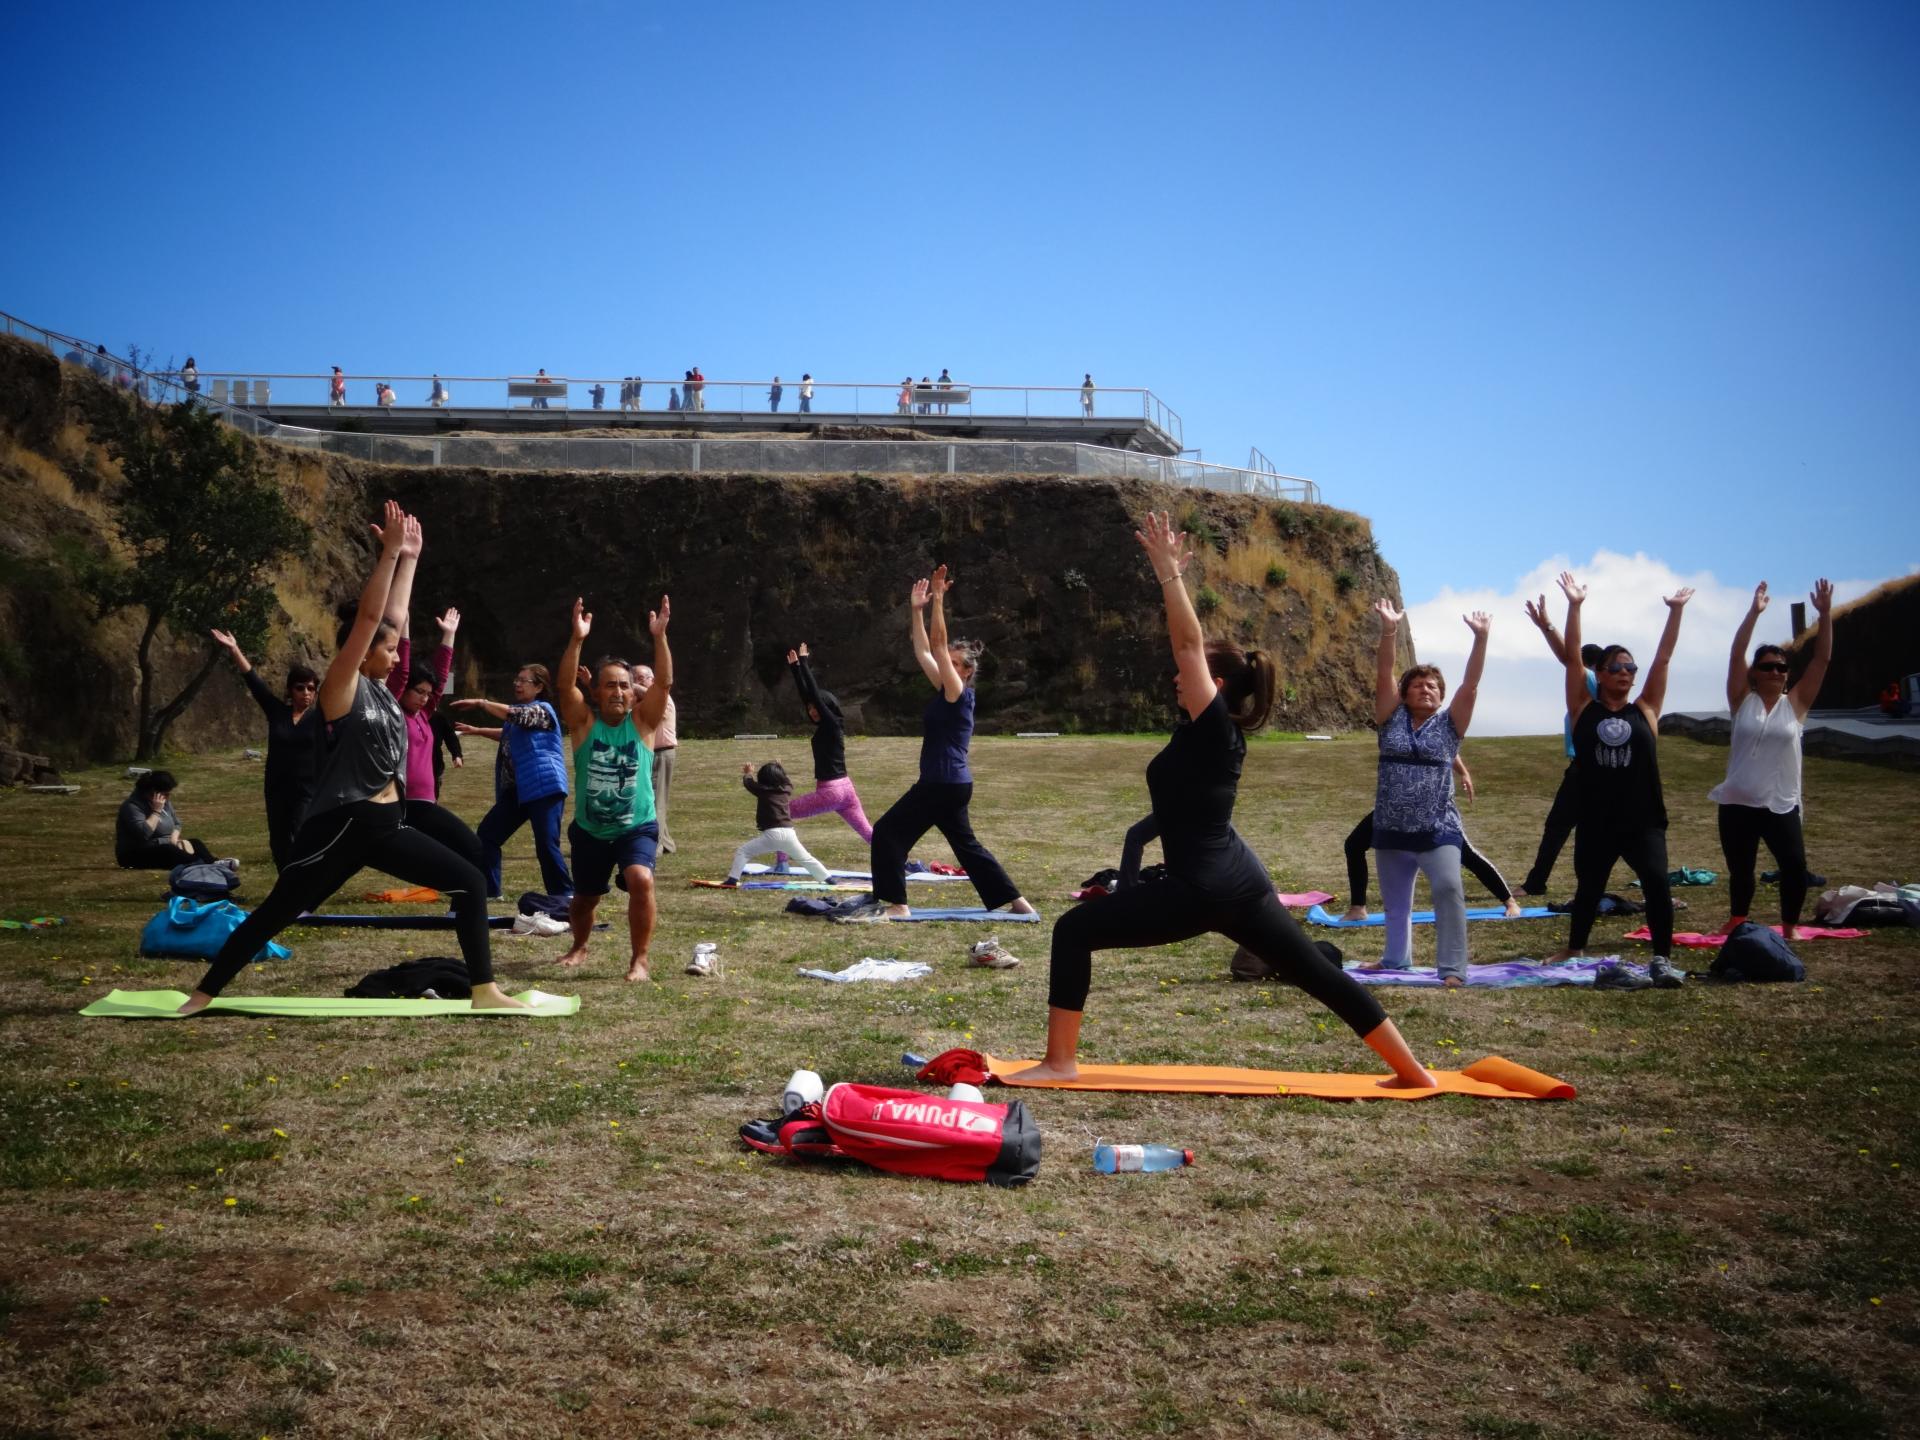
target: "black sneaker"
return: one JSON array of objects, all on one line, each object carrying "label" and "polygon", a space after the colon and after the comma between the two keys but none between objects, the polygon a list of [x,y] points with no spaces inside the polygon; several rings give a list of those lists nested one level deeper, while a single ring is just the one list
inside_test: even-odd
[{"label": "black sneaker", "polygon": [[1666,956],[1656,956],[1649,962],[1648,969],[1649,983],[1658,988],[1681,988],[1687,977],[1686,972],[1673,966]]},{"label": "black sneaker", "polygon": [[1595,989],[1616,990],[1642,990],[1653,987],[1654,981],[1632,970],[1622,961],[1600,967],[1593,982]]}]

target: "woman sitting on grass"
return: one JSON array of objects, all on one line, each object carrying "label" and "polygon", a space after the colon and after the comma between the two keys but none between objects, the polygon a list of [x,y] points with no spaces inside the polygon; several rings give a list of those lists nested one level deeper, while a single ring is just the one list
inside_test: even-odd
[{"label": "woman sitting on grass", "polygon": [[[1693,593],[1688,587],[1665,599],[1669,613],[1652,663],[1637,699],[1631,696],[1638,667],[1624,645],[1606,646],[1597,669],[1597,693],[1590,696],[1581,655],[1582,606],[1588,591],[1567,572],[1558,581],[1568,601],[1564,680],[1567,710],[1572,722],[1576,811],[1573,861],[1576,878],[1568,947],[1551,957],[1551,964],[1582,955],[1615,861],[1624,860],[1642,883],[1654,953],[1647,974],[1655,987],[1678,988],[1687,977],[1670,963],[1674,916],[1666,841],[1667,817],[1657,758],[1657,730],[1672,654],[1677,645],[1683,610]],[[1619,965],[1603,967],[1594,982],[1603,988],[1644,988],[1646,984]]]},{"label": "woman sitting on grass", "polygon": [[1726,778],[1707,797],[1718,804],[1719,835],[1727,865],[1732,915],[1721,934],[1747,918],[1755,893],[1755,867],[1759,845],[1764,839],[1778,866],[1783,934],[1793,939],[1808,888],[1801,801],[1801,726],[1822,686],[1833,651],[1832,583],[1824,578],[1817,581],[1810,597],[1820,619],[1813,654],[1800,679],[1788,689],[1789,657],[1784,647],[1768,644],[1755,649],[1750,667],[1745,658],[1755,625],[1768,603],[1767,582],[1761,581],[1732,643],[1726,687],[1732,725]]},{"label": "woman sitting on grass", "polygon": [[215,858],[202,840],[185,838],[169,798],[178,785],[175,777],[166,770],[150,770],[138,777],[130,795],[122,804],[116,817],[115,858],[123,869],[168,869],[190,861],[210,862]]},{"label": "woman sitting on grass", "polygon": [[1147,782],[1165,853],[1166,879],[1090,900],[1063,915],[1053,929],[1046,1058],[1010,1081],[1015,1084],[1076,1079],[1078,1042],[1094,950],[1166,945],[1209,933],[1220,933],[1258,955],[1272,977],[1296,986],[1329,1008],[1390,1066],[1395,1077],[1380,1083],[1394,1088],[1431,1088],[1435,1085],[1373,995],[1313,945],[1279,901],[1265,866],[1232,828],[1231,818],[1246,752],[1245,734],[1263,726],[1271,709],[1276,677],[1270,656],[1206,642],[1181,575],[1191,555],[1187,534],[1175,530],[1168,515],[1148,513],[1144,533],[1135,532],[1159,580],[1177,673],[1174,693],[1187,718],[1147,768]]},{"label": "woman sitting on grass", "polygon": [[404,628],[422,536],[418,521],[388,500],[382,524],[371,527],[381,553],[360,597],[357,612],[320,687],[318,705],[328,730],[326,750],[307,815],[295,837],[290,857],[270,894],[227,939],[200,984],[178,1013],[184,1016],[203,1010],[273,936],[330,896],[363,868],[372,867],[408,884],[430,886],[451,897],[461,952],[470,977],[474,1009],[526,1008],[503,993],[493,979],[484,878],[470,861],[406,823],[402,786],[407,759],[407,726],[400,705],[384,682],[397,661],[398,637]]},{"label": "woman sitting on grass", "polygon": [[1379,763],[1372,843],[1378,859],[1387,930],[1381,969],[1407,969],[1411,963],[1411,915],[1416,872],[1427,877],[1435,913],[1437,967],[1445,985],[1464,986],[1469,961],[1461,854],[1466,841],[1452,791],[1451,769],[1472,716],[1485,657],[1490,618],[1484,611],[1463,617],[1474,638],[1462,682],[1444,711],[1445,679],[1437,666],[1415,665],[1394,681],[1396,631],[1404,613],[1382,598],[1373,606],[1381,622],[1376,658],[1375,716],[1378,727]]}]

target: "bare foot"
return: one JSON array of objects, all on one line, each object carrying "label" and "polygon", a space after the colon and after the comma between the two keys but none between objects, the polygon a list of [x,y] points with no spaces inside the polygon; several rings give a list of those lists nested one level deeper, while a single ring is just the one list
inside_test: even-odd
[{"label": "bare foot", "polygon": [[1079,1078],[1077,1063],[1069,1062],[1063,1065],[1050,1065],[1043,1062],[1011,1076],[999,1077],[1005,1083],[1013,1085],[1042,1085],[1050,1082],[1071,1081]]},{"label": "bare foot", "polygon": [[1456,989],[1464,988],[1466,981],[1464,975],[1450,974],[1442,977],[1443,988]]},{"label": "bare foot", "polygon": [[1354,905],[1349,907],[1341,918],[1351,922],[1363,922],[1369,918],[1369,912],[1367,907],[1363,905]]},{"label": "bare foot", "polygon": [[175,1012],[176,1016],[183,1018],[199,1013],[210,1005],[212,997],[196,990]]},{"label": "bare foot", "polygon": [[1381,1089],[1401,1090],[1438,1089],[1438,1083],[1428,1071],[1422,1068],[1417,1078],[1397,1075],[1377,1082]]},{"label": "bare foot", "polygon": [[1036,908],[1023,897],[1017,897],[1006,908],[1010,913],[1019,914],[1038,914]]},{"label": "bare foot", "polygon": [[497,983],[489,983],[474,987],[471,999],[471,1008],[476,1011],[489,1010],[527,1010],[531,1008],[525,1001],[509,996],[502,991]]},{"label": "bare foot", "polygon": [[1521,918],[1523,908],[1516,897],[1510,897],[1507,901],[1505,907],[1505,919]]},{"label": "bare foot", "polygon": [[1553,954],[1545,959],[1544,963],[1548,965],[1561,965],[1576,959],[1584,958],[1584,952],[1568,949],[1564,949]]},{"label": "bare foot", "polygon": [[909,905],[901,904],[899,905],[888,905],[885,910],[884,915],[887,920],[908,920],[912,917]]},{"label": "bare foot", "polygon": [[567,968],[575,968],[582,964],[587,954],[585,947],[570,950],[552,962],[556,967]]},{"label": "bare foot", "polygon": [[650,972],[649,955],[641,954],[633,957],[625,977],[628,982],[650,982],[651,978]]}]

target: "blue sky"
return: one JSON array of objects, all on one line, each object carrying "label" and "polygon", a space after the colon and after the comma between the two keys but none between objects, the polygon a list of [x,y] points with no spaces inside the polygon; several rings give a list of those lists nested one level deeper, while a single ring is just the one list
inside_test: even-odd
[{"label": "blue sky", "polygon": [[623,373],[883,379],[940,370],[980,382],[1146,384],[1171,403],[1207,459],[1243,465],[1251,445],[1372,519],[1411,602],[1463,591],[1507,597],[1548,558],[1623,553],[1743,592],[1764,575],[1784,595],[1823,573],[1861,586],[1914,568],[1920,414],[1920,9],[1910,4],[1188,4],[669,6],[557,0],[550,4],[285,7],[9,6],[0,19],[10,212],[0,226],[0,308],[119,347],[131,340],[211,369]]}]

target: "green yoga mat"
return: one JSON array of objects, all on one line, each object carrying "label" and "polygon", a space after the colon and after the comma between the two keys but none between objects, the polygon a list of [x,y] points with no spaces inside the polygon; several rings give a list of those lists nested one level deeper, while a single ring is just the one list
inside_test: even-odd
[{"label": "green yoga mat", "polygon": [[[533,1018],[572,1015],[579,1011],[579,996],[556,996],[532,989],[517,996],[533,1007],[528,1011],[475,1011],[468,1000],[412,999],[371,999],[340,997],[223,997],[214,999],[205,1012],[292,1018],[415,1017],[420,1016]],[[176,1019],[175,1012],[190,996],[174,990],[125,991],[117,989],[78,1012],[87,1018]]]}]

